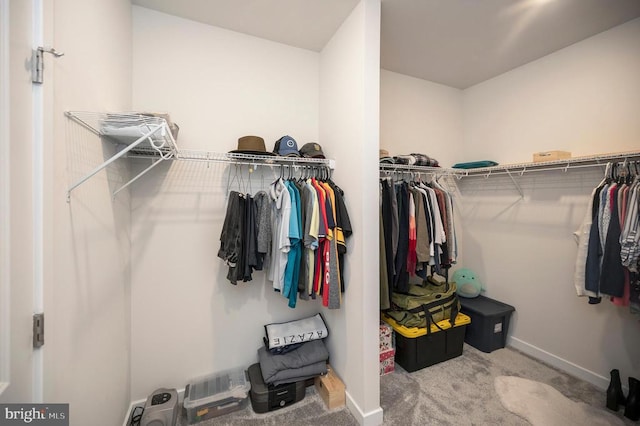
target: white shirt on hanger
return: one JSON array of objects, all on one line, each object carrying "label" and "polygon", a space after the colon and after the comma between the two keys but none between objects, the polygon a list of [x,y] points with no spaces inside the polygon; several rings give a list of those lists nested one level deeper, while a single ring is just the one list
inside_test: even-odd
[{"label": "white shirt on hanger", "polygon": [[269,269],[267,278],[273,282],[273,288],[281,293],[284,287],[284,278],[288,255],[290,248],[290,241],[288,236],[291,211],[291,201],[288,189],[281,178],[270,185],[270,195],[273,201],[272,222],[273,237],[272,238],[272,251],[271,264]]}]

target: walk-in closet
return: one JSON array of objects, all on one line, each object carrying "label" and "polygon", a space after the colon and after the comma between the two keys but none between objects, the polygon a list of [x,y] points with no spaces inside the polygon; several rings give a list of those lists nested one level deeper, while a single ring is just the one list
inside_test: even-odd
[{"label": "walk-in closet", "polygon": [[[331,366],[345,384],[345,416],[361,425],[382,425],[380,358],[380,178],[432,185],[448,197],[451,214],[447,232],[457,242],[448,254],[448,278],[462,266],[474,270],[485,284],[485,295],[514,306],[507,345],[603,389],[613,368],[640,377],[639,316],[605,298],[596,305],[577,295],[574,276],[578,248],[575,235],[589,207],[591,192],[605,176],[604,164],[640,161],[640,131],[640,6],[632,0],[616,0],[611,14],[573,41],[492,74],[488,69],[475,80],[465,71],[495,60],[542,18],[555,14],[555,1],[518,0],[501,6],[494,1],[462,2],[441,6],[438,1],[354,0],[262,2],[227,0],[211,3],[155,0],[35,1],[0,0],[1,135],[0,358],[0,403],[39,402],[69,404],[71,425],[127,425],[130,409],[159,388],[184,389],[192,377],[255,364],[266,326],[321,314],[330,336],[325,340]],[[250,279],[229,282],[230,261],[218,257],[230,194],[258,194],[279,179],[303,181],[315,177],[342,189],[351,227],[339,266],[342,289],[330,305],[321,298],[293,302],[275,291],[266,271],[254,270]],[[239,153],[241,138],[251,135],[263,138],[267,153],[287,134],[299,145],[318,144],[326,158],[278,157]],[[474,35],[463,30],[475,20],[495,16],[500,9],[511,38],[496,39],[491,58],[474,51]],[[393,156],[419,153],[439,161],[438,169],[380,166],[381,149]],[[531,164],[534,152],[568,150],[573,158],[544,168]],[[494,161],[498,166],[473,170],[452,169],[455,162]],[[584,7],[574,20],[596,20]],[[472,46],[457,58],[450,55],[463,45]],[[33,314],[44,313],[45,334]],[[553,24],[570,30],[569,20]],[[597,8],[601,0],[587,0]]]}]

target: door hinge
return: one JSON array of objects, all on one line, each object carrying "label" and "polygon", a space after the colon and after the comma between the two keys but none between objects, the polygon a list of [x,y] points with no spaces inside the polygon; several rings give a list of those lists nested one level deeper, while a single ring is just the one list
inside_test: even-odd
[{"label": "door hinge", "polygon": [[44,313],[38,313],[33,315],[33,348],[41,348],[44,344]]},{"label": "door hinge", "polygon": [[38,84],[42,84],[43,82],[44,65],[43,54],[48,53],[52,54],[54,57],[58,58],[64,55],[64,53],[56,51],[56,49],[48,47],[43,47],[41,46],[36,49],[32,49],[32,57],[31,61],[32,69],[32,82]]}]

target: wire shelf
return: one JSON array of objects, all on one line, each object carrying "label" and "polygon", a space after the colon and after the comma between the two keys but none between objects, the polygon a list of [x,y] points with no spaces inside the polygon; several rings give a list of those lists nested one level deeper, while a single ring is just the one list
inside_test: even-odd
[{"label": "wire shelf", "polygon": [[609,162],[614,162],[640,160],[640,151],[627,151],[629,152],[612,153],[571,158],[544,162],[516,163],[471,169],[449,168],[383,163],[380,164],[380,171],[392,172],[397,171],[402,171],[435,174],[436,175],[450,175],[459,178],[482,176],[487,177],[494,175],[507,174],[522,174],[530,172],[549,171],[559,170],[564,171],[589,167],[604,167]]},{"label": "wire shelf", "polygon": [[255,168],[259,166],[278,167],[318,167],[327,168],[331,170],[335,169],[335,160],[322,158],[286,157],[266,154],[262,155],[239,153],[220,153],[207,151],[185,150],[179,150],[169,125],[165,119],[156,115],[139,113],[105,113],[74,111],[69,111],[64,114],[77,123],[104,139],[123,147],[119,152],[97,167],[69,188],[67,192],[67,198],[69,202],[71,192],[76,188],[113,162],[125,156],[130,157],[156,159],[153,163],[114,192],[114,196],[119,192],[127,187],[162,161],[169,160],[215,162],[250,165]]},{"label": "wire shelf", "polygon": [[69,111],[64,113],[70,118],[99,136],[107,139],[114,143],[130,147],[126,150],[131,156],[135,154],[168,158],[174,156],[178,149],[174,138],[165,119],[157,116],[138,113],[101,113],[81,111]]},{"label": "wire shelf", "polygon": [[627,151],[629,152],[612,153],[564,159],[551,161],[531,163],[517,163],[470,169],[446,168],[380,163],[380,172],[395,172],[424,173],[436,176],[452,176],[459,180],[467,178],[478,177],[490,178],[490,176],[507,175],[523,199],[524,193],[514,176],[521,176],[528,172],[561,171],[566,172],[570,170],[595,167],[604,167],[610,162],[633,161],[640,161],[640,151]]},{"label": "wire shelf", "polygon": [[626,160],[640,160],[640,151],[627,151],[629,152],[611,153],[571,158],[544,162],[518,163],[471,169],[453,169],[463,177],[473,177],[480,176],[487,177],[492,175],[509,174],[518,174],[522,175],[529,172],[552,171],[558,170],[563,171],[574,169],[593,167],[604,167],[609,162],[618,162]]},{"label": "wire shelf", "polygon": [[422,166],[399,164],[384,163],[380,163],[379,168],[381,172],[409,172],[422,173],[440,176],[446,175],[450,175],[457,176],[462,175],[459,170],[450,168],[446,168],[429,166]]}]

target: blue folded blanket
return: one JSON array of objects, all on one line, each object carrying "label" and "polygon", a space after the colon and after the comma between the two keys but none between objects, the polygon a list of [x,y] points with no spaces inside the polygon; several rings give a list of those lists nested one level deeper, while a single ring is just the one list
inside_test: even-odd
[{"label": "blue folded blanket", "polygon": [[458,163],[452,166],[452,168],[469,169],[476,168],[489,167],[498,165],[498,163],[490,160],[485,160],[481,161],[476,161],[472,162]]}]

